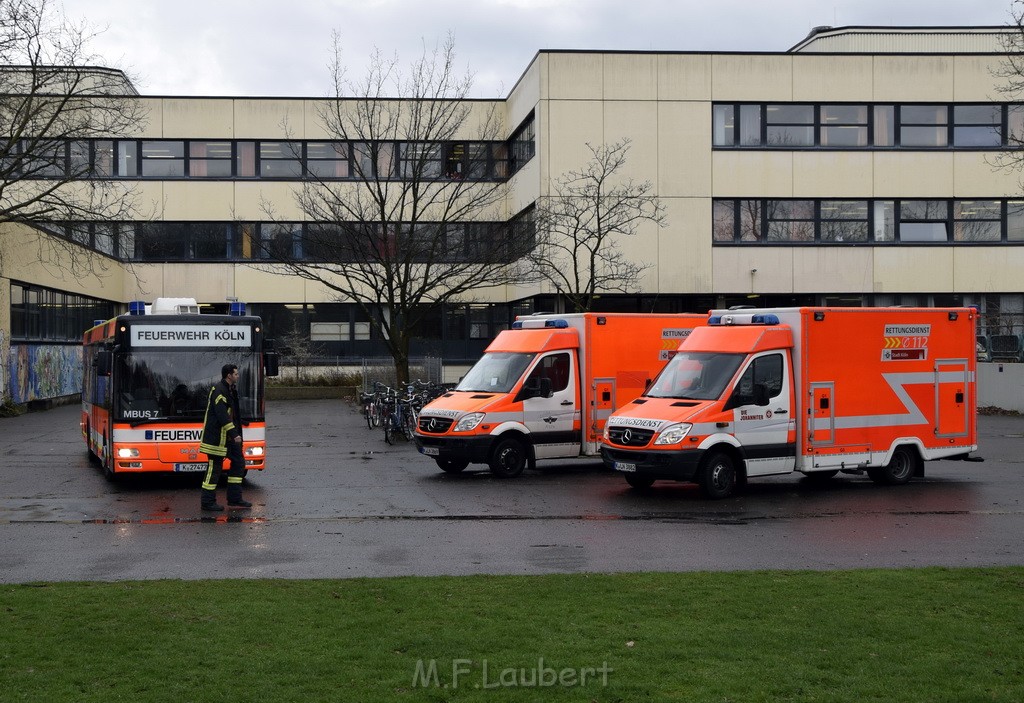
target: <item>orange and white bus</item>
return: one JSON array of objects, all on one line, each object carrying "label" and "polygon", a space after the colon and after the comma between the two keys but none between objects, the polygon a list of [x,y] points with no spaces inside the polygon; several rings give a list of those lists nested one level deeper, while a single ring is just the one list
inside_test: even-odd
[{"label": "orange and white bus", "polygon": [[131,303],[129,312],[88,329],[83,336],[83,381],[81,427],[90,457],[101,465],[109,479],[121,474],[145,472],[199,472],[207,470],[206,457],[198,452],[209,388],[221,379],[221,367],[227,363],[236,363],[241,374],[237,386],[242,417],[246,469],[262,470],[265,466],[266,442],[264,407],[264,378],[278,375],[278,359],[271,340],[265,339],[260,317],[245,315],[245,303],[232,303],[230,315],[201,314],[194,298],[161,298],[149,306],[139,300]]}]

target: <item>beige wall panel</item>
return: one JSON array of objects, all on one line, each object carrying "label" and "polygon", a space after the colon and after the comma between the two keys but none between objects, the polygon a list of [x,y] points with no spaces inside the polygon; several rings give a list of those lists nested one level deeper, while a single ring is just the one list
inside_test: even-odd
[{"label": "beige wall panel", "polygon": [[603,66],[604,58],[602,54],[588,53],[548,53],[548,74],[547,97],[553,100],[603,100]]},{"label": "beige wall panel", "polygon": [[954,273],[954,253],[951,247],[938,248],[905,246],[907,247],[876,248],[874,252],[874,271],[875,275],[874,292],[883,293],[953,291]]},{"label": "beige wall panel", "polygon": [[948,56],[892,55],[874,56],[874,100],[878,101],[942,103],[954,100],[953,85],[953,58]]},{"label": "beige wall panel", "polygon": [[227,301],[229,296],[238,296],[234,291],[234,264],[163,264],[163,278],[162,295],[168,297],[191,297],[200,302],[214,303]]},{"label": "beige wall panel", "polygon": [[529,205],[536,201],[540,194],[540,159],[535,157],[514,175],[511,181],[506,211],[506,217],[516,214]]},{"label": "beige wall panel", "polygon": [[658,104],[653,101],[618,101],[605,103],[604,137],[592,146],[610,145],[627,137],[632,141],[626,157],[626,162],[619,172],[620,176],[632,178],[637,181],[650,181],[656,184],[658,175],[659,157]]},{"label": "beige wall panel", "polygon": [[547,138],[544,143],[537,146],[546,151],[550,171],[542,176],[554,179],[569,170],[581,167],[591,156],[585,143],[600,144],[604,139],[604,114],[603,103],[594,101],[551,101],[549,105],[549,124],[546,135],[558,135],[557,139]]},{"label": "beige wall panel", "polygon": [[[662,201],[666,208],[667,227],[659,230],[656,261],[657,285],[644,290],[668,294],[685,293],[706,293],[712,291],[712,270],[713,262],[710,231],[711,201],[706,198],[673,198]],[[645,257],[644,261],[652,261]]]},{"label": "beige wall panel", "polygon": [[264,302],[300,303],[305,302],[305,282],[297,276],[289,274],[280,274],[272,273],[270,268],[255,267],[243,265],[236,265],[234,274],[235,286],[234,295],[247,303]]},{"label": "beige wall panel", "polygon": [[162,102],[162,136],[166,138],[224,139],[233,138],[233,101],[229,99],[165,98]]},{"label": "beige wall panel", "polygon": [[657,56],[653,54],[606,54],[604,58],[604,99],[609,100],[658,100]]},{"label": "beige wall panel", "polygon": [[[139,132],[126,136],[141,138],[159,138],[163,136],[163,114],[162,99],[158,98],[141,98],[143,118],[136,126]],[[112,135],[120,137],[124,135]]]},{"label": "beige wall panel", "polygon": [[659,102],[658,107],[658,159],[657,192],[660,197],[691,196],[711,196],[712,155],[708,136],[711,132],[711,112],[709,102]]},{"label": "beige wall panel", "polygon": [[299,139],[305,138],[303,131],[305,121],[304,102],[299,100],[259,99],[240,98],[233,101],[235,114],[235,137],[239,139],[273,139],[289,137]]},{"label": "beige wall panel", "polygon": [[926,152],[874,152],[874,165],[875,197],[880,198],[906,197],[923,197],[946,198],[953,192],[953,154],[948,152],[944,153]]},{"label": "beige wall panel", "polygon": [[232,184],[234,188],[235,215],[237,219],[248,220],[264,220],[269,219],[264,207],[264,200],[273,204],[275,219],[304,220],[303,214],[295,202],[294,195],[296,184],[285,182],[247,182],[237,181]]},{"label": "beige wall panel", "polygon": [[301,131],[305,136],[306,139],[337,139],[338,135],[328,130],[324,122],[321,118],[321,110],[330,108],[328,102],[323,100],[307,100],[303,102],[303,123]]},{"label": "beige wall panel", "polygon": [[133,264],[130,271],[126,273],[120,302],[128,302],[134,300],[143,300],[151,303],[156,298],[164,295],[164,269],[167,264]]},{"label": "beige wall panel", "polygon": [[954,57],[954,91],[953,102],[997,102],[1007,99],[999,93],[998,88],[1006,85],[1006,80],[994,76],[993,72],[999,68],[1001,63],[999,56],[967,55]]},{"label": "beige wall panel", "polygon": [[536,107],[541,95],[542,66],[544,66],[543,55],[537,55],[513,87],[505,103],[506,119],[506,129],[508,133],[515,129]]},{"label": "beige wall panel", "polygon": [[713,252],[713,284],[705,291],[725,294],[793,293],[793,252],[792,248],[736,247],[714,247]]},{"label": "beige wall panel", "polygon": [[119,262],[75,247],[77,262],[70,261],[68,245],[59,240],[55,245],[49,236],[29,227],[8,223],[0,224],[0,277],[68,292],[117,301],[121,299],[124,290],[125,272]]},{"label": "beige wall panel", "polygon": [[712,60],[713,81],[712,100],[724,100],[753,101],[761,100],[785,102],[793,99],[793,65],[794,57],[778,55],[769,56],[761,55],[713,55]]},{"label": "beige wall panel", "polygon": [[[874,261],[872,252],[869,248],[821,247],[803,247],[792,249],[792,281],[784,285],[784,289],[800,293],[833,292],[837,293],[871,291],[874,279],[873,269]],[[766,283],[771,277],[771,272],[766,272]],[[759,266],[757,277],[760,283],[761,271]]]},{"label": "beige wall panel", "polygon": [[953,251],[954,267],[954,275],[952,291],[968,293],[1007,292],[1021,292],[1022,274],[1024,267],[1024,247],[1014,247],[959,247]]},{"label": "beige wall panel", "polygon": [[687,100],[710,101],[712,93],[712,58],[708,55],[670,55],[662,54],[657,56],[658,74],[658,98],[663,101],[668,100]]},{"label": "beige wall panel", "polygon": [[193,221],[202,220],[225,221],[234,219],[234,183],[227,181],[198,182],[192,181],[169,181],[164,184],[164,200],[163,219]]},{"label": "beige wall panel", "polygon": [[146,219],[161,218],[167,204],[164,192],[164,181],[137,181],[132,184],[131,197],[138,215],[138,219],[144,220]]},{"label": "beige wall panel", "polygon": [[839,197],[868,198],[873,195],[873,168],[874,162],[870,153],[834,151],[793,152],[793,192],[798,197],[831,198]]},{"label": "beige wall panel", "polygon": [[712,188],[715,197],[775,197],[782,198],[793,197],[793,152],[748,152],[718,151],[712,153]]},{"label": "beige wall panel", "polygon": [[953,174],[954,180],[952,193],[957,197],[973,197],[988,198],[1011,197],[1020,198],[1022,193],[1021,178],[1021,170],[996,168],[998,154],[991,152],[958,152],[953,154]]},{"label": "beige wall panel", "polygon": [[827,56],[801,55],[793,59],[793,100],[813,102],[840,101],[844,102],[857,101],[870,102],[873,98],[873,69],[871,57],[861,56]]}]

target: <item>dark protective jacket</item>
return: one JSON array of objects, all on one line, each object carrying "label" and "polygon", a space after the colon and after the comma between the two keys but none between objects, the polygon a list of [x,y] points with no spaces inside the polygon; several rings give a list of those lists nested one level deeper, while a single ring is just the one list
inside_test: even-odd
[{"label": "dark protective jacket", "polygon": [[228,442],[232,442],[242,435],[241,413],[236,389],[223,380],[211,387],[204,419],[204,427],[199,450],[209,456],[226,456]]}]

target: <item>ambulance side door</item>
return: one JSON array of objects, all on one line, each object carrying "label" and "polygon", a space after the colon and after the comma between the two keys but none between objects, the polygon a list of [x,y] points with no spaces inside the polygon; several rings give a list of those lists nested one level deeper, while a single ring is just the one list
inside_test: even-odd
[{"label": "ambulance side door", "polygon": [[579,394],[577,364],[574,350],[560,350],[541,356],[527,378],[528,385],[533,379],[549,379],[551,386],[551,396],[526,398],[523,402],[524,423],[529,430],[537,459],[569,457],[578,456],[581,450],[581,435],[579,425],[580,409],[578,403]]},{"label": "ambulance side door", "polygon": [[[776,350],[762,353],[751,358],[740,376],[727,406],[733,408],[734,436],[741,444],[745,459],[748,476],[755,476],[790,472],[794,470],[796,453],[791,370],[789,350]],[[761,385],[767,392],[768,405],[759,405],[756,401],[755,387]]]}]

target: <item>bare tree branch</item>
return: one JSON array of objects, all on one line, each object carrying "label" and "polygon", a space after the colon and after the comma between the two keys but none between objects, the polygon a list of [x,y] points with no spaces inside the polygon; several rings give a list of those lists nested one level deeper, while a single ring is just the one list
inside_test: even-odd
[{"label": "bare tree branch", "polygon": [[640,276],[652,265],[633,260],[618,249],[618,240],[633,236],[644,222],[651,222],[662,228],[666,225],[664,207],[656,196],[651,195],[654,186],[649,182],[636,183],[631,179],[620,179],[619,173],[625,164],[630,145],[629,138],[609,145],[587,146],[592,157],[582,169],[567,172],[554,182],[553,195],[539,201],[536,212],[537,246],[526,255],[539,275],[570,303],[575,311],[589,311],[596,295],[603,292],[633,292],[638,289]]}]

